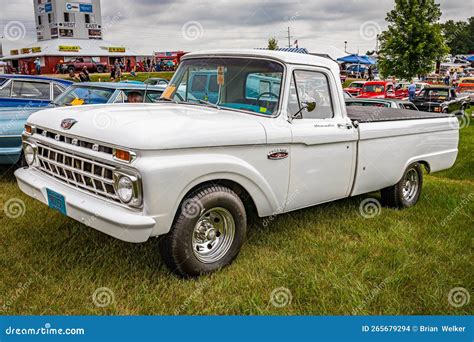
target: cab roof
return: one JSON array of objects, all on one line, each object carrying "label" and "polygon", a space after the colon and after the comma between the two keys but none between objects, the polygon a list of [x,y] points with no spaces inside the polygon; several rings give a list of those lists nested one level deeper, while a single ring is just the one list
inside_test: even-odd
[{"label": "cab roof", "polygon": [[192,52],[187,54],[182,57],[183,60],[199,57],[220,57],[224,56],[233,57],[248,57],[267,58],[279,61],[286,64],[295,64],[302,65],[321,66],[330,69],[337,75],[339,74],[339,67],[336,62],[328,58],[302,53],[283,51],[256,49],[220,49],[216,50],[208,50]]}]

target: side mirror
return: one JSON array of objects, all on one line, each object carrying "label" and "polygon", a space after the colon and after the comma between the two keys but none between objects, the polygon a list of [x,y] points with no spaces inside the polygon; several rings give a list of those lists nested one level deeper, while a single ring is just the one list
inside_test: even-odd
[{"label": "side mirror", "polygon": [[307,111],[310,112],[314,111],[314,110],[316,107],[316,102],[312,101],[313,102],[306,102],[305,105]]},{"label": "side mirror", "polygon": [[307,110],[307,112],[312,112],[316,107],[316,102],[312,101],[308,101],[306,102],[302,102],[302,104],[301,109],[296,112],[295,114],[291,115],[290,122],[298,116],[303,110]]}]

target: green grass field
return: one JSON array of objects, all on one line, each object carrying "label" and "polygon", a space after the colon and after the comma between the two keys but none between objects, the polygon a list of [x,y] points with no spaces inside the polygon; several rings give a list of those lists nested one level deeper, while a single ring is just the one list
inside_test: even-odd
[{"label": "green grass field", "polygon": [[[420,314],[473,314],[474,299],[459,308],[449,303],[448,296],[452,288],[463,287],[474,297],[473,248],[474,244],[473,225],[474,173],[473,164],[474,128],[473,124],[461,130],[461,143],[458,161],[453,169],[426,177],[422,197],[416,207],[402,211],[384,208],[373,218],[363,218],[358,210],[361,200],[370,197],[380,198],[378,193],[361,196],[278,216],[265,227],[260,220],[251,224],[247,241],[239,257],[231,266],[217,273],[194,280],[179,279],[169,273],[160,260],[155,239],[138,245],[118,241],[57,213],[22,194],[17,188],[11,170],[4,169],[0,182],[0,208],[4,208],[12,199],[24,200],[25,207],[19,210],[17,218],[8,217],[2,209],[0,221],[0,301],[1,315],[36,314],[52,315],[63,314],[97,315],[114,314],[267,314],[275,315]],[[92,295],[104,287],[109,289],[94,300]],[[271,297],[278,291],[282,296]]]}]

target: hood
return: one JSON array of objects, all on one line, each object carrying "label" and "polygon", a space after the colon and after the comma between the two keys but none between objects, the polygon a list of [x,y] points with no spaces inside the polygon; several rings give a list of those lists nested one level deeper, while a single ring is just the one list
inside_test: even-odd
[{"label": "hood", "polygon": [[[264,129],[254,115],[200,106],[170,103],[158,103],[156,104],[131,104],[91,105],[72,107],[65,107],[43,110],[30,116],[28,122],[33,125],[71,135],[109,144],[140,150],[165,149],[234,145],[261,144],[266,143],[266,135]],[[63,130],[60,123],[65,119],[73,119],[77,121],[69,130]]]}]

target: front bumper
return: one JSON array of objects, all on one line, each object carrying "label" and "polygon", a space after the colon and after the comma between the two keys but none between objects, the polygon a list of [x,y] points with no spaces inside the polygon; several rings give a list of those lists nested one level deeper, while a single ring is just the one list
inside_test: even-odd
[{"label": "front bumper", "polygon": [[156,223],[153,217],[141,215],[142,214],[88,194],[66,185],[62,184],[48,176],[33,168],[22,168],[15,171],[15,176],[21,190],[26,194],[48,205],[47,194],[47,188],[61,194],[65,197],[67,216],[104,233],[124,241],[138,243],[148,240]]}]

